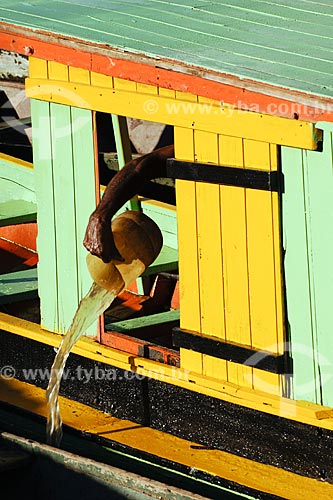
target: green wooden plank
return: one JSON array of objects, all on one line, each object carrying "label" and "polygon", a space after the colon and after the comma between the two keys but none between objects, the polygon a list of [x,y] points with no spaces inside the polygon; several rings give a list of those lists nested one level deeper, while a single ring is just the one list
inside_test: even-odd
[{"label": "green wooden plank", "polygon": [[332,334],[333,316],[332,298],[333,294],[333,202],[333,151],[332,142],[333,128],[332,124],[318,124],[319,128],[324,128],[323,153],[306,152],[308,167],[307,189],[308,197],[307,211],[308,215],[308,237],[311,241],[311,250],[308,255],[312,271],[313,291],[313,304],[315,308],[315,330],[314,341],[315,347],[314,356],[321,385],[321,392],[320,403],[329,406],[333,406],[333,393],[331,389],[333,377],[332,359],[333,347],[333,338]]},{"label": "green wooden plank", "polygon": [[54,201],[57,271],[57,298],[58,302],[59,332],[63,333],[68,330],[79,303],[78,289],[77,260],[77,247],[75,211],[74,176],[71,111],[70,107],[57,104],[51,104],[51,121],[53,169]]},{"label": "green wooden plank", "polygon": [[[266,35],[262,37],[259,32],[255,40],[248,31],[242,32],[238,30],[233,36],[222,24],[216,25],[212,20],[203,27],[203,19],[198,19],[198,16],[192,8],[191,22],[184,23],[183,16],[170,10],[169,6],[161,12],[161,8],[152,8],[141,4],[140,10],[135,11],[122,5],[122,12],[112,10],[113,22],[123,25],[127,23],[127,16],[140,21],[140,29],[145,29],[147,33],[159,33],[162,38],[170,38],[171,33],[173,39],[180,41],[182,48],[187,41],[194,46],[198,45],[199,54],[204,47],[222,50],[221,46],[217,45],[222,39],[228,43],[228,50],[223,49],[223,53],[227,58],[229,54],[271,61],[273,55],[275,64],[281,63],[295,67],[305,68],[310,59],[316,60],[316,70],[320,69],[323,73],[327,73],[328,69],[327,65],[332,63],[329,50],[317,46],[317,52],[311,46],[303,56],[292,51],[295,45],[291,46],[289,39],[283,38],[277,47],[276,41]],[[109,5],[104,0],[103,4],[99,3],[97,13],[104,16],[111,16]],[[217,4],[213,6],[219,8],[219,12],[224,13],[224,8]],[[112,6],[122,4],[122,1],[115,1]],[[300,43],[296,46],[301,49]]]},{"label": "green wooden plank", "polygon": [[[276,51],[257,46],[255,38],[252,44],[241,44],[216,36],[212,36],[210,32],[191,31],[186,24],[180,27],[165,23],[162,17],[157,22],[150,18],[146,19],[136,10],[132,8],[128,13],[125,8],[112,10],[108,9],[94,9],[94,16],[89,15],[92,6],[85,8],[80,5],[59,2],[53,2],[52,7],[41,5],[39,11],[46,18],[52,14],[58,21],[61,14],[62,4],[66,4],[68,18],[73,20],[73,26],[77,17],[86,12],[85,28],[96,32],[96,18],[103,22],[112,23],[112,36],[120,37],[132,46],[135,51],[144,50],[151,55],[154,48],[166,55],[165,46],[169,48],[168,57],[173,50],[180,59],[179,48],[191,59],[189,63],[205,64],[205,61],[214,61],[210,54],[214,55],[219,61],[223,60],[223,65],[242,68],[242,77],[249,76],[247,68],[251,68],[261,73],[260,79],[266,80],[268,74],[274,75],[279,78],[281,84],[285,79],[289,87],[294,88],[294,79],[313,84],[315,75],[321,74],[325,81],[325,87],[332,88],[330,76],[330,60],[310,59],[302,55],[290,53],[288,58],[285,50]],[[57,11],[59,14],[53,12],[53,5],[58,5]],[[129,21],[133,18],[137,18],[137,24]],[[99,35],[102,33],[99,27]]]},{"label": "green wooden plank", "polygon": [[[83,241],[87,224],[90,215],[96,206],[94,155],[93,128],[93,119],[92,112],[76,108],[71,108],[71,122],[72,132],[74,180],[75,212],[76,240],[77,266],[78,298],[81,300],[89,290],[92,280],[86,265],[86,258],[87,252],[83,246]],[[95,336],[97,329],[97,323],[94,323],[86,332],[88,335]]]},{"label": "green wooden plank", "polygon": [[1,227],[13,224],[17,224],[36,221],[37,215],[37,208],[36,204],[23,200],[12,200],[5,202],[0,202],[0,227]]},{"label": "green wooden plank", "polygon": [[147,276],[152,274],[156,274],[160,272],[174,271],[178,269],[178,252],[176,249],[163,245],[160,253],[153,263],[146,269],[142,276]]},{"label": "green wooden plank", "polygon": [[38,210],[37,220],[39,229],[37,240],[37,249],[39,257],[38,270],[39,293],[41,304],[41,323],[44,327],[53,331],[58,331],[58,314],[57,281],[56,238],[54,229],[55,225],[53,182],[52,147],[51,142],[51,127],[50,104],[46,102],[38,101],[31,98],[31,108],[33,132],[33,147],[36,193],[37,206]]},{"label": "green wooden plank", "polygon": [[37,269],[33,268],[29,269],[0,275],[0,304],[13,303],[22,300],[26,300],[38,297],[38,288]]},{"label": "green wooden plank", "polygon": [[135,330],[139,330],[146,329],[160,325],[164,325],[171,322],[179,321],[180,317],[180,310],[172,310],[164,312],[150,315],[137,318],[134,318],[122,321],[109,323],[105,325],[105,329],[108,330],[116,331],[120,333],[127,333],[127,334],[131,332],[135,333]]},{"label": "green wooden plank", "polygon": [[290,336],[294,375],[290,394],[285,394],[296,398],[314,402],[318,401],[320,382],[317,377],[313,356],[314,349],[313,338],[313,312],[311,306],[311,297],[308,254],[307,222],[306,218],[304,176],[303,152],[299,149],[282,147],[281,152],[281,160],[285,186],[284,192],[282,196],[283,243],[285,255],[284,262],[288,326]]},{"label": "green wooden plank", "polygon": [[35,203],[36,199],[35,193],[34,170],[7,160],[0,156],[0,177],[1,181],[0,202],[5,200],[14,198],[17,199],[22,199],[30,202]]},{"label": "green wooden plank", "polygon": [[150,203],[148,199],[141,202],[143,212],[156,222],[162,232],[164,245],[176,249],[178,248],[177,217],[176,211],[168,208]]},{"label": "green wooden plank", "polygon": [[[318,124],[318,128],[324,128],[324,139],[323,152],[296,152],[287,148],[282,148],[282,166],[286,184],[283,206],[286,290],[288,318],[290,329],[292,352],[294,363],[294,393],[296,398],[305,399],[329,406],[333,406],[333,394],[331,390],[333,375],[331,356],[333,349],[332,327],[333,319],[332,297],[333,293],[333,170],[333,128],[331,124]],[[302,177],[298,171],[302,169]]]},{"label": "green wooden plank", "polygon": [[76,2],[61,0],[50,3],[46,0],[28,3],[21,0],[3,0],[0,9],[0,19],[19,25],[108,45],[135,54],[145,54],[161,59],[171,59],[206,70],[212,70],[242,78],[249,78],[254,80],[323,96],[333,97],[333,88],[331,80],[332,64],[330,53],[333,47],[332,25],[333,6],[326,2],[308,2],[299,0],[291,5],[286,0],[276,1],[246,0],[222,0],[218,2],[203,1],[197,6],[190,0],[180,0],[171,3],[164,0],[143,0],[138,8],[137,2],[108,1],[103,0],[96,5],[95,0],[81,0]]},{"label": "green wooden plank", "polygon": [[28,168],[14,163],[15,159],[9,161],[5,158],[0,156],[0,179],[1,183],[0,196],[0,227],[11,224],[16,224],[26,222],[32,222],[36,220],[37,212],[34,179],[34,172],[32,168]]}]

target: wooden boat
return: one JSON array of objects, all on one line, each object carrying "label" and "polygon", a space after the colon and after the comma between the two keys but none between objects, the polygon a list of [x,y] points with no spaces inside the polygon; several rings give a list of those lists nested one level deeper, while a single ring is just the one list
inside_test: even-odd
[{"label": "wooden boat", "polygon": [[[14,314],[1,313],[1,366],[14,368],[2,378],[1,397],[3,404],[44,417],[45,370],[49,369],[61,335],[67,330],[79,302],[90,286],[82,240],[87,221],[100,196],[97,114],[111,114],[120,168],[131,156],[126,117],[169,125],[174,131],[175,157],[168,162],[168,176],[175,180],[176,205],[140,197],[136,204],[158,222],[164,236],[164,251],[147,273],[155,278],[160,273],[179,274],[180,306],[169,310],[125,321],[101,319],[75,347],[62,388],[65,427],[69,433],[76,429],[95,442],[110,443],[157,464],[165,464],[199,481],[210,482],[216,496],[226,490],[246,498],[332,498],[333,467],[331,448],[333,427],[331,301],[333,281],[332,136],[331,36],[330,19],[333,11],[329,3],[300,0],[292,6],[282,0],[242,2],[235,1],[197,4],[186,1],[168,3],[161,1],[96,3],[92,0],[65,2],[3,0],[0,10],[0,48],[26,55],[29,59],[29,77],[25,80],[26,95],[30,98],[33,133],[33,166],[2,156],[0,165],[8,180],[18,170],[22,176],[34,176],[38,232],[38,271],[31,269],[40,301],[40,321],[29,321]],[[163,341],[148,332],[152,326],[163,329]],[[138,283],[144,293],[151,292],[146,280]],[[12,274],[11,279],[23,284],[25,277]]]}]

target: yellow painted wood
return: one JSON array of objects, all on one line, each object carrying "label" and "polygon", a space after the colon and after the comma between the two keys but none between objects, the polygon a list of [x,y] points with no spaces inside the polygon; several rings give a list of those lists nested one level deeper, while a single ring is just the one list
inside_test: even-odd
[{"label": "yellow painted wood", "polygon": [[29,76],[32,78],[40,78],[47,79],[48,77],[48,65],[46,60],[41,59],[33,57],[29,57]]},{"label": "yellow painted wood", "polygon": [[[199,280],[197,245],[196,195],[196,183],[190,181],[176,180],[176,190],[178,225],[179,271],[180,279],[180,327],[198,332],[201,332]],[[194,140],[193,131],[188,129],[175,128],[175,157],[181,160],[194,161]],[[191,351],[185,355],[184,350],[181,350],[185,358],[181,358],[181,363],[184,369],[193,369],[194,364],[198,373],[201,373],[202,367],[202,354],[197,355]],[[191,352],[193,355],[193,363],[191,360]]]},{"label": "yellow painted wood", "polygon": [[[211,107],[209,113],[202,111],[202,103],[195,104],[197,97],[190,94],[176,93],[177,100],[160,95],[154,95],[155,109],[152,113],[152,106],[145,106],[148,94],[135,93],[136,83],[114,78],[114,90],[107,88],[93,87],[59,80],[53,82],[36,78],[26,79],[26,89],[28,97],[77,106],[80,99],[81,106],[90,109],[100,111],[187,128],[245,138],[307,149],[316,149],[317,132],[313,124],[305,122],[239,110],[233,110],[229,107],[221,107],[219,103]],[[65,80],[64,69],[58,68],[61,77]],[[53,79],[57,72],[53,68],[51,73]]]},{"label": "yellow painted wood", "polygon": [[[279,197],[278,193],[271,192],[272,204],[273,232],[274,269],[275,277],[276,299],[277,334],[278,350],[279,353],[283,353],[283,344],[286,339],[286,334],[284,326],[284,290],[283,273],[281,225],[281,210]],[[270,167],[272,171],[279,169],[278,160],[279,154],[277,146],[271,143],[270,148]]]},{"label": "yellow painted wood", "polygon": [[73,67],[69,67],[69,81],[74,82],[90,85],[90,74],[89,70]]},{"label": "yellow painted wood", "polygon": [[[220,186],[221,219],[222,231],[223,263],[224,292],[225,310],[226,336],[227,340],[241,344],[251,345],[250,313],[248,283],[248,266],[247,257],[245,189],[229,186]],[[244,164],[243,155],[243,139],[226,136],[219,136],[219,162],[223,165],[242,168]],[[252,387],[252,368],[233,363],[228,363],[228,381],[247,387]]]},{"label": "yellow painted wood", "polygon": [[209,377],[217,379],[215,380],[223,381],[228,380],[228,376],[229,364],[228,362],[222,359],[207,355],[203,355],[203,375]]},{"label": "yellow painted wood", "polygon": [[[196,199],[198,242],[198,258],[201,325],[200,333],[214,336],[221,339],[225,339],[224,296],[222,268],[222,242],[220,208],[220,189],[218,185],[198,182],[196,188]],[[218,138],[216,134],[198,131],[194,132],[195,157],[197,162],[218,164]],[[203,355],[203,369],[205,375],[223,379],[227,379],[226,361],[210,359],[210,356]]]},{"label": "yellow painted wood", "polygon": [[[120,78],[115,77],[113,78],[114,88],[118,90],[123,90],[127,91],[136,92],[137,83],[132,81],[125,80]],[[132,117],[130,116],[133,116],[129,113],[125,112],[121,113],[117,113],[113,112],[115,114]]]},{"label": "yellow painted wood", "polygon": [[[182,101],[196,102],[198,101],[198,97],[197,96],[190,93],[178,91],[175,92],[176,98],[177,100]],[[191,109],[193,108],[188,108]],[[193,109],[195,109],[194,107]]]},{"label": "yellow painted wood", "polygon": [[145,94],[158,94],[158,88],[155,86],[141,83],[137,83],[137,92],[139,92]]},{"label": "yellow painted wood", "polygon": [[[130,421],[117,418],[64,397],[59,398],[63,421],[66,426],[95,435],[101,435],[105,438],[159,457],[211,474],[262,492],[283,498],[291,498],[295,500],[301,500],[305,498],[319,498],[323,500],[331,500],[333,493],[333,486],[328,483],[298,475],[282,469],[252,461],[220,450],[206,450],[201,447],[196,450],[191,442],[151,428],[140,425]],[[13,379],[0,381],[1,401],[45,418],[46,414],[46,403],[45,390],[24,382]]]},{"label": "yellow painted wood", "polygon": [[[156,362],[127,354],[122,351],[103,346],[85,337],[79,340],[71,352],[75,354],[116,367],[137,372],[139,374],[190,390],[236,404],[271,414],[323,428],[333,430],[333,424],[332,409],[317,404],[301,401],[295,401],[260,391],[240,387],[234,384],[198,374],[187,369],[182,369],[169,366]],[[44,344],[58,347],[62,337],[49,331],[42,329],[39,325],[0,312],[0,329],[13,334],[19,335]]]},{"label": "yellow painted wood", "polygon": [[53,61],[49,61],[48,64],[48,75],[50,80],[52,80],[68,82],[69,76],[69,67],[61,63],[60,63]]},{"label": "yellow painted wood", "polygon": [[162,96],[175,99],[174,98],[176,97],[176,91],[172,90],[173,89],[168,89],[160,87],[159,86],[158,91],[159,95]]},{"label": "yellow painted wood", "polygon": [[212,106],[217,106],[217,101],[213,99],[200,96],[198,96],[198,103],[205,104],[208,106],[206,108],[208,113],[211,107]]},{"label": "yellow painted wood", "polygon": [[33,164],[31,163],[12,156],[4,154],[5,153],[0,153],[0,161],[4,161],[9,164],[12,164],[13,166],[17,166],[25,168],[32,170],[33,168]]},{"label": "yellow painted wood", "polygon": [[[281,283],[277,291],[276,280],[281,280],[281,276],[276,276],[275,248],[273,228],[276,224],[275,237],[279,234],[279,219],[273,220],[272,193],[263,191],[246,189],[247,244],[250,309],[251,337],[252,347],[280,354],[282,346],[278,346],[277,323],[282,321],[282,317],[278,318],[277,314],[277,292],[281,293]],[[246,167],[271,170],[271,152],[269,144],[255,141],[244,140],[244,162]],[[253,376],[253,387],[277,394],[280,390],[280,376],[254,369]]]},{"label": "yellow painted wood", "polygon": [[113,88],[113,77],[106,75],[105,75],[91,71],[90,73],[90,77],[91,85],[95,87],[98,87]]},{"label": "yellow painted wood", "polygon": [[180,348],[180,368],[188,372],[203,374],[203,356],[202,354],[188,349]]}]

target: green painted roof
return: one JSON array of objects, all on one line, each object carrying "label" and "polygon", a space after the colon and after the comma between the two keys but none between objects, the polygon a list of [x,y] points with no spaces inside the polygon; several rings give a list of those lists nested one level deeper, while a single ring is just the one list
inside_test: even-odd
[{"label": "green painted roof", "polygon": [[314,1],[310,0],[172,0],[77,0],[1,0],[0,20],[10,23],[103,44],[135,54],[144,54],[155,58],[175,60],[185,64],[234,76],[305,92],[320,96],[333,97],[333,0]]}]

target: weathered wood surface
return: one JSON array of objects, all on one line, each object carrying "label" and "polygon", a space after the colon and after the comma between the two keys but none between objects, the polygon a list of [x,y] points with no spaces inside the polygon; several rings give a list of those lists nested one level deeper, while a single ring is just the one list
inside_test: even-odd
[{"label": "weathered wood surface", "polygon": [[297,0],[291,4],[288,0],[222,0],[218,2],[203,1],[198,4],[190,0],[177,0],[172,3],[160,0],[149,0],[126,2],[101,0],[98,4],[93,0],[83,0],[72,2],[60,0],[51,3],[47,0],[34,0],[28,3],[21,0],[3,0],[0,9],[0,20],[11,24],[100,44],[106,44],[123,52],[140,54],[160,60],[173,60],[200,68],[296,90],[320,96],[333,97],[333,89],[331,77],[333,66],[332,55],[333,41],[332,28],[333,6],[329,0],[319,2],[303,0]]}]

